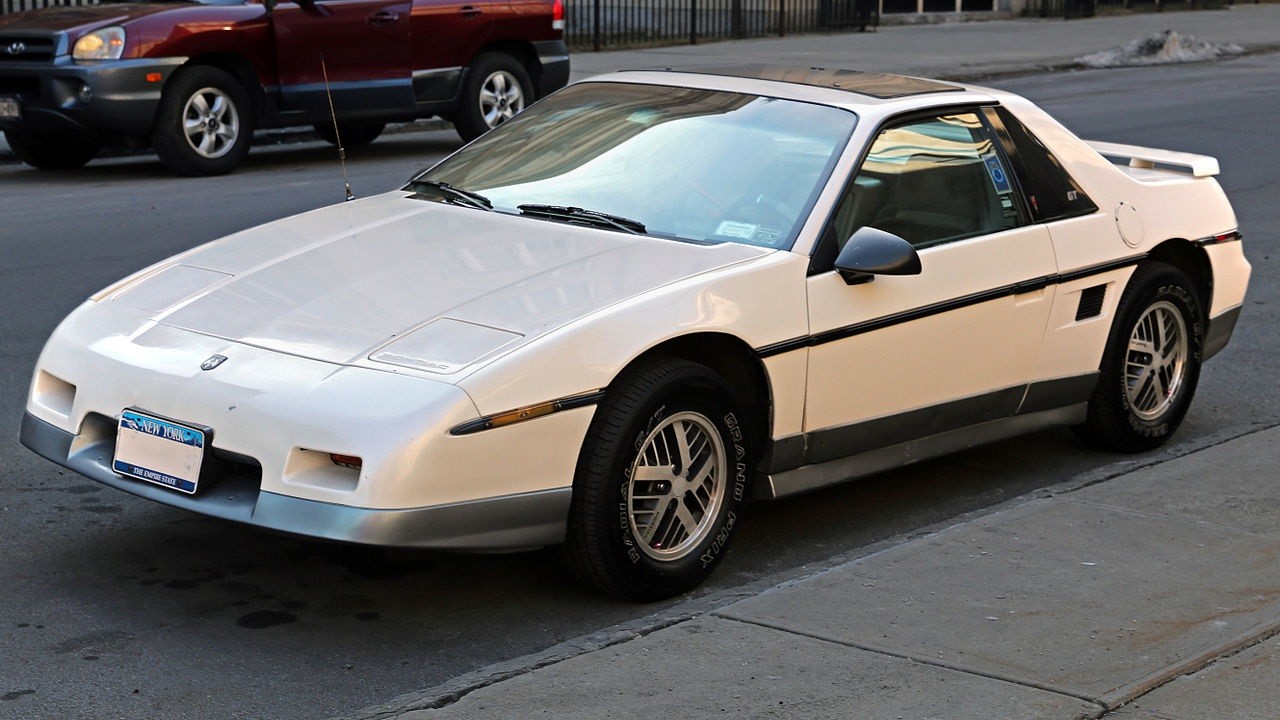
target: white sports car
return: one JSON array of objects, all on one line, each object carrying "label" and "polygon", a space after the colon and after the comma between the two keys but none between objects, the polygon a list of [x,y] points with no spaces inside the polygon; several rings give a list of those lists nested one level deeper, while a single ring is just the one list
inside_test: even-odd
[{"label": "white sports car", "polygon": [[34,374],[20,439],[37,453],[108,485],[173,506],[288,533],[365,544],[475,550],[561,545],[569,566],[588,583],[626,598],[651,599],[683,592],[708,577],[738,530],[744,501],[796,493],[1052,424],[1071,424],[1104,448],[1139,452],[1167,441],[1189,408],[1202,362],[1224,347],[1232,335],[1251,271],[1213,157],[1079,140],[1031,102],[1006,92],[921,79],[838,70],[747,67],[721,70],[623,72],[595,78],[555,94],[416,177],[404,189],[262,225],[176,256],[100,291],[70,315],[48,341]]}]

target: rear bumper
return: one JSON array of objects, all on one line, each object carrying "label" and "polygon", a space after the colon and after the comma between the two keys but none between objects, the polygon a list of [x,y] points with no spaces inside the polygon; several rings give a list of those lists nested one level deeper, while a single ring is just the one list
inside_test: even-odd
[{"label": "rear bumper", "polygon": [[540,98],[566,86],[569,80],[570,68],[570,61],[567,46],[561,39],[554,41],[541,41],[533,43],[541,68],[537,81],[536,96]]},{"label": "rear bumper", "polygon": [[76,442],[77,437],[28,413],[23,414],[19,441],[37,454],[98,482],[157,502],[211,516],[299,536],[370,545],[465,550],[519,549],[563,542],[571,490],[564,488],[430,507],[387,510],[359,508],[299,498],[261,490],[259,478],[230,462],[206,491],[190,496],[116,474],[110,466],[114,451],[114,436],[99,433],[96,441]]},{"label": "rear bumper", "polygon": [[1202,360],[1207,360],[1215,355],[1227,346],[1232,336],[1242,308],[1238,306],[1209,319],[1202,350]]},{"label": "rear bumper", "polygon": [[79,133],[94,136],[124,136],[141,138],[149,134],[159,103],[163,86],[173,72],[187,60],[182,57],[89,62],[75,63],[64,57],[52,63],[6,63],[0,67],[0,95],[17,99],[22,114],[19,120],[0,120],[0,130],[17,130],[36,133]]}]

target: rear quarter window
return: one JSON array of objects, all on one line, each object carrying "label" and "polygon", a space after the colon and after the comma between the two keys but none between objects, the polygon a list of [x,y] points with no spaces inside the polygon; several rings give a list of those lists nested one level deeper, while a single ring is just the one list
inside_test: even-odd
[{"label": "rear quarter window", "polygon": [[1008,155],[1012,158],[1015,174],[1026,197],[1033,221],[1044,222],[1089,214],[1097,211],[1097,206],[1067,172],[1049,149],[1006,108],[986,108],[987,118]]}]

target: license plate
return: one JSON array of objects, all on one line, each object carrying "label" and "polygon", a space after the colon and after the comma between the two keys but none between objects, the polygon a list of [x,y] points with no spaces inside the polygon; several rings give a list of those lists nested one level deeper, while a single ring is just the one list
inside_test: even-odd
[{"label": "license plate", "polygon": [[201,468],[203,464],[208,434],[207,430],[174,422],[133,410],[124,410],[120,416],[113,467],[117,473],[167,487],[188,494],[197,492]]},{"label": "license plate", "polygon": [[6,97],[0,97],[0,120],[17,120],[21,119],[21,113],[20,106],[16,98]]}]

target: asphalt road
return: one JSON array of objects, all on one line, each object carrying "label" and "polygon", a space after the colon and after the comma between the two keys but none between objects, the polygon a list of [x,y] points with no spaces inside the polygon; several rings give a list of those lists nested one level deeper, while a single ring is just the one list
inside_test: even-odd
[{"label": "asphalt road", "polygon": [[[476,556],[374,551],[286,539],[184,513],[108,489],[57,468],[22,449],[15,441],[30,372],[43,341],[61,317],[94,290],[147,263],[238,229],[342,199],[341,175],[331,149],[316,145],[261,149],[233,176],[203,180],[174,179],[148,156],[98,162],[77,173],[40,173],[15,164],[0,167],[0,410],[0,658],[0,718],[318,718],[344,713],[590,632],[678,605],[806,574],[830,562],[1058,483],[1094,479],[1280,422],[1275,256],[1280,215],[1280,136],[1272,128],[1280,106],[1273,79],[1280,75],[1280,54],[1209,65],[1048,75],[994,82],[1031,96],[1085,137],[1209,153],[1222,160],[1221,180],[1235,204],[1255,273],[1250,296],[1232,346],[1205,368],[1196,403],[1173,444],[1149,457],[1120,457],[1083,450],[1065,430],[1003,443],[809,496],[752,507],[733,551],[710,583],[691,598],[639,607],[604,599],[569,582],[549,552]],[[358,196],[392,189],[416,169],[457,146],[451,132],[391,136],[350,153],[349,171]]]}]

